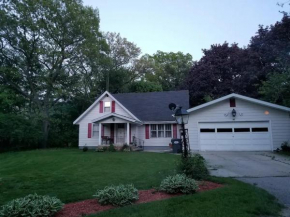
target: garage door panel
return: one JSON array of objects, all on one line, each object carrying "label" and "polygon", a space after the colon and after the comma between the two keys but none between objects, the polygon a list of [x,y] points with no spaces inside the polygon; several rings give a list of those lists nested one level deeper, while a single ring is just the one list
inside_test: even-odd
[{"label": "garage door panel", "polygon": [[201,128],[216,129],[211,131],[210,133],[199,132],[200,139],[199,141],[201,150],[220,151],[268,151],[272,150],[271,134],[270,131],[269,122],[234,122],[229,123],[199,123],[200,130]]},{"label": "garage door panel", "polygon": [[207,140],[214,139],[215,141],[216,137],[215,133],[200,133],[200,138],[203,140]]}]

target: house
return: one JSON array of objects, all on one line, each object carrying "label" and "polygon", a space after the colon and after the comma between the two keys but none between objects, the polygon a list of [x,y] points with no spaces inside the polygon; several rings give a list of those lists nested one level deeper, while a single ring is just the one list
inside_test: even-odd
[{"label": "house", "polygon": [[282,142],[286,141],[290,141],[290,108],[285,107],[263,101],[240,95],[234,93],[201,105],[188,109],[189,101],[189,96],[188,91],[177,91],[142,93],[134,93],[112,94],[106,91],[73,123],[79,125],[79,146],[81,149],[85,145],[90,148],[94,148],[101,144],[108,144],[108,142],[112,142],[117,145],[130,144],[134,141],[143,142],[145,150],[160,149],[158,150],[167,149],[172,138],[179,138],[179,127],[172,116],[172,112],[168,107],[169,103],[174,103],[184,107],[189,113],[189,117],[187,125],[191,150],[198,151],[272,151],[280,147]]},{"label": "house", "polygon": [[285,107],[233,93],[223,97],[195,107],[188,109],[189,115],[188,125],[187,126],[189,130],[189,139],[192,150],[209,151],[272,151],[280,147],[282,142],[286,141],[290,141],[290,108]]},{"label": "house", "polygon": [[79,125],[79,148],[86,146],[92,149],[98,146],[113,143],[117,145],[129,144],[133,142],[143,145],[145,150],[164,149],[168,149],[172,138],[176,138],[180,137],[179,132],[179,127],[172,116],[172,111],[169,110],[168,105],[173,102],[188,110],[189,106],[189,95],[188,91],[174,91],[160,92],[138,93],[132,93],[112,94],[106,91],[82,114],[73,123]]}]

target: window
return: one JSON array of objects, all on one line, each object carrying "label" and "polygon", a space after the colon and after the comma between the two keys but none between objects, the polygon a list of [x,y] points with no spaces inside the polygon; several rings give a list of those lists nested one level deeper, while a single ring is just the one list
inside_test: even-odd
[{"label": "window", "polygon": [[211,128],[204,128],[199,130],[201,131],[199,132],[204,133],[215,133],[215,128],[209,129]]},{"label": "window", "polygon": [[217,132],[219,133],[228,132],[232,132],[232,128],[217,128]]},{"label": "window", "polygon": [[252,132],[268,132],[268,128],[266,127],[264,128],[252,128]]},{"label": "window", "polygon": [[111,112],[111,102],[105,102],[104,105],[104,112]]},{"label": "window", "polygon": [[250,132],[250,128],[234,128],[234,132]]},{"label": "window", "polygon": [[99,136],[99,124],[93,124],[93,137],[96,138]]},{"label": "window", "polygon": [[155,124],[151,124],[151,136],[152,138],[156,138],[157,136],[157,125]]},{"label": "window", "polygon": [[165,127],[165,137],[170,137],[171,139],[172,135],[171,124],[166,124]]},{"label": "window", "polygon": [[151,124],[151,138],[171,138],[172,136],[172,128],[171,124]]},{"label": "window", "polygon": [[164,125],[159,124],[158,127],[158,137],[164,137]]}]

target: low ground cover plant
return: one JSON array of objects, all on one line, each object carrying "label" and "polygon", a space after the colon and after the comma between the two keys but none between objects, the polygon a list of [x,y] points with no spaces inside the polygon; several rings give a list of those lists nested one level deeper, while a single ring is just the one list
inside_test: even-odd
[{"label": "low ground cover plant", "polygon": [[190,194],[194,193],[198,189],[198,185],[194,179],[188,177],[184,174],[178,174],[176,175],[170,176],[166,178],[161,182],[159,190],[164,191],[171,194],[178,193]]},{"label": "low ground cover plant", "polygon": [[183,158],[178,162],[177,167],[177,171],[180,173],[184,174],[189,177],[198,180],[203,180],[208,178],[209,174],[209,172],[206,166],[206,163],[204,158],[199,154],[195,154],[187,158]]},{"label": "low ground cover plant", "polygon": [[102,190],[96,191],[98,192],[94,195],[100,204],[104,205],[111,204],[115,206],[123,206],[131,204],[135,201],[139,199],[138,190],[131,184],[127,185],[109,186],[106,187]]},{"label": "low ground cover plant", "polygon": [[0,217],[34,217],[50,217],[60,210],[61,210],[64,204],[58,199],[54,197],[37,195],[38,194],[30,194],[30,195],[10,201],[5,205],[0,208]]},{"label": "low ground cover plant", "polygon": [[286,141],[282,143],[281,146],[282,151],[286,152],[290,152],[290,144]]}]

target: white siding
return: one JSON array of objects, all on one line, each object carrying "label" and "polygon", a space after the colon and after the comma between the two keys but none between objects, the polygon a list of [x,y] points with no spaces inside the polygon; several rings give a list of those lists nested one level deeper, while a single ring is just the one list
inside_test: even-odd
[{"label": "white siding", "polygon": [[[88,138],[88,123],[91,123],[92,120],[103,116],[109,114],[104,112],[103,113],[99,113],[99,109],[100,103],[97,103],[79,122],[79,146],[97,146],[99,142],[98,138],[97,137],[93,138]],[[134,118],[126,111],[116,102],[115,105],[115,113],[131,118]],[[109,97],[104,97],[102,100],[104,103],[109,101],[110,102],[113,100]],[[105,127],[105,134],[109,132],[107,130]]]},{"label": "white siding", "polygon": [[[198,124],[200,122],[233,122],[231,113],[232,109],[235,109],[237,113],[235,120],[236,122],[241,121],[269,121],[272,132],[272,136],[273,148],[275,149],[280,147],[282,142],[290,140],[290,120],[289,113],[285,111],[279,110],[256,104],[249,102],[244,100],[236,99],[236,108],[231,108],[229,104],[229,100],[225,100],[221,102],[212,105],[190,113],[189,120],[187,127],[189,130],[189,141],[191,145],[191,150],[200,150],[198,142],[199,141],[198,137],[199,133]],[[269,115],[265,115],[265,111],[269,111]],[[226,113],[229,116],[225,116]]]}]

